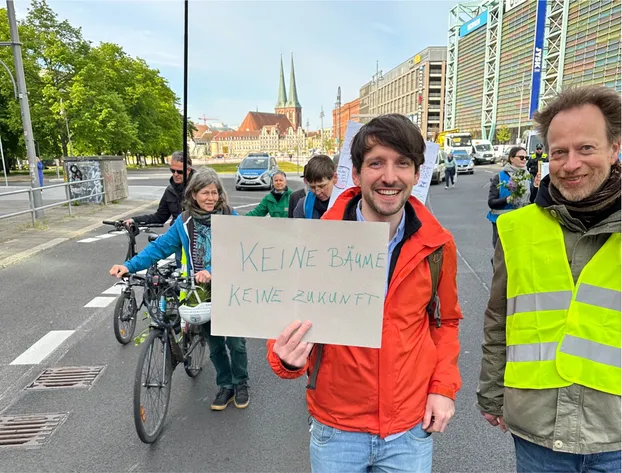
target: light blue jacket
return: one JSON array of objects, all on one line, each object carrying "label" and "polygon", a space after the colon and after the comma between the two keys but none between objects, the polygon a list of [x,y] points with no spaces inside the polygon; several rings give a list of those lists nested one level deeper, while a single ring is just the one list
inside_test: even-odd
[{"label": "light blue jacket", "polygon": [[[166,258],[172,254],[179,253],[180,250],[187,255],[186,260],[188,265],[187,274],[193,274],[192,261],[188,228],[188,223],[193,218],[185,212],[177,218],[167,232],[156,239],[130,260],[123,264],[131,274],[148,268],[153,264],[162,259]],[[211,265],[204,268],[211,273]],[[232,215],[238,215],[236,211],[232,209]]]}]

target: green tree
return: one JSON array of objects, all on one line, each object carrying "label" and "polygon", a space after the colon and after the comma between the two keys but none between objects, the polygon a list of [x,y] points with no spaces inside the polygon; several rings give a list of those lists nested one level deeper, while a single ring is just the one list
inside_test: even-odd
[{"label": "green tree", "polygon": [[496,134],[496,138],[497,142],[501,144],[505,144],[508,143],[511,137],[511,133],[508,127],[505,124],[503,125],[497,129]]}]

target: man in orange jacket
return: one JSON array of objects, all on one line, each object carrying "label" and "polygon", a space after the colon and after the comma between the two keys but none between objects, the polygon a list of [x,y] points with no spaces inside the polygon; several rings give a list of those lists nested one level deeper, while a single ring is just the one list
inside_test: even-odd
[{"label": "man in orange jacket", "polygon": [[[277,339],[268,342],[268,361],[277,375],[283,378],[295,378],[308,374],[307,399],[311,417],[310,440],[311,467],[314,473],[329,473],[378,471],[391,472],[432,472],[432,432],[443,432],[454,413],[454,400],[461,383],[458,366],[459,346],[458,327],[461,316],[456,285],[456,248],[452,237],[410,192],[419,179],[419,170],[424,161],[425,142],[418,128],[402,115],[392,114],[375,118],[358,132],[352,143],[353,179],[357,187],[345,191],[325,214],[322,219],[385,222],[391,224],[381,349],[376,349],[307,343],[300,341],[311,326],[310,322],[294,322],[283,331]],[[443,256],[437,293],[440,304],[440,327],[426,310],[434,292],[428,256],[441,247]]]}]

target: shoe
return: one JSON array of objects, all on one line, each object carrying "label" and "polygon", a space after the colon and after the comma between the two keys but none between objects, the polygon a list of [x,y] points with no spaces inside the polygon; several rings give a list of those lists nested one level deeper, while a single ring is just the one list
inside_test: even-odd
[{"label": "shoe", "polygon": [[215,399],[211,405],[211,409],[215,411],[220,411],[225,410],[228,405],[233,401],[234,395],[234,390],[230,388],[221,387],[218,392]]},{"label": "shoe", "polygon": [[448,188],[447,184],[445,187],[446,191]]},{"label": "shoe", "polygon": [[234,402],[236,407],[240,409],[246,408],[249,404],[249,399],[248,386],[245,382],[235,386],[235,391]]},{"label": "shoe", "polygon": [[452,183],[452,188],[455,187],[455,183]]}]

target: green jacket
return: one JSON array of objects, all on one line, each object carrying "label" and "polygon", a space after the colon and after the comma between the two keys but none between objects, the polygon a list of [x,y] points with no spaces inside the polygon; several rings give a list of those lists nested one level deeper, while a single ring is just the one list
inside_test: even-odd
[{"label": "green jacket", "polygon": [[278,202],[272,192],[265,195],[257,207],[246,214],[246,216],[258,216],[263,217],[267,215],[274,218],[288,218],[288,213],[289,199],[292,192],[288,187]]},{"label": "green jacket", "polygon": [[[575,384],[563,388],[535,390],[508,388],[504,387],[504,374],[506,358],[506,306],[507,270],[504,258],[504,250],[500,241],[496,245],[494,260],[494,274],[490,291],[490,297],[484,317],[484,332],[483,353],[477,399],[478,409],[493,415],[502,415],[510,432],[528,441],[556,451],[577,454],[589,454],[621,450],[621,401],[620,397]],[[570,216],[564,205],[542,204],[542,188],[535,201],[557,218],[562,228],[568,261],[575,283],[586,264],[602,246],[612,233],[620,232],[621,214],[620,209],[588,230],[580,221]],[[541,184],[548,186],[548,179]]]}]

